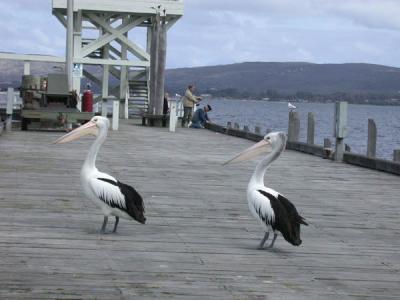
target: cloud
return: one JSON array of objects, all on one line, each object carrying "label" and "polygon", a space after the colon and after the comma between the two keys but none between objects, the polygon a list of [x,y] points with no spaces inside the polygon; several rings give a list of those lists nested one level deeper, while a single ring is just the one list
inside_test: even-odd
[{"label": "cloud", "polygon": [[[397,50],[400,39],[400,19],[397,15],[400,10],[400,0],[348,0],[344,1],[312,0],[255,0],[245,1],[185,0],[185,15],[168,31],[167,67],[181,67],[224,64],[247,61],[306,61],[320,63],[364,62],[396,66],[400,66]],[[65,29],[51,13],[51,0],[15,0],[2,2],[0,13],[0,36],[1,42],[0,51],[12,51],[20,53],[37,53],[59,55],[65,55]],[[131,36],[140,44],[145,45],[142,32],[136,28]]]}]

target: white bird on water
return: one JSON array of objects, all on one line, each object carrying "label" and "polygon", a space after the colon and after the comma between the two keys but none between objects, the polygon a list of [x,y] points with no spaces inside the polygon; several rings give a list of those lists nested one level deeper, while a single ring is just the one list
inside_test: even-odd
[{"label": "white bird on water", "polygon": [[300,224],[307,225],[303,217],[300,216],[295,207],[290,201],[278,192],[264,185],[264,175],[269,165],[281,155],[285,148],[286,144],[286,137],[284,133],[278,132],[273,132],[266,135],[263,140],[244,151],[225,163],[226,164],[236,162],[246,161],[259,154],[264,153],[269,153],[258,164],[252,176],[247,189],[247,197],[249,209],[252,214],[260,223],[266,232],[257,249],[263,249],[271,231],[275,234],[268,248],[272,248],[277,237],[279,231],[287,242],[295,246],[299,246],[302,242],[300,238]]},{"label": "white bird on water", "polygon": [[288,108],[291,109],[296,109],[296,106],[292,104],[289,102],[288,104]]},{"label": "white bird on water", "polygon": [[90,121],[56,140],[55,143],[60,144],[69,142],[78,139],[83,136],[88,135],[93,135],[97,137],[91,146],[88,154],[81,170],[81,183],[86,197],[93,201],[102,211],[104,215],[104,220],[100,232],[105,233],[107,223],[109,216],[115,216],[116,219],[113,232],[116,232],[120,217],[127,219],[134,219],[140,223],[145,224],[146,219],[144,215],[144,205],[143,200],[139,193],[132,187],[119,181],[113,177],[105,173],[101,172],[96,168],[95,163],[98,151],[106,139],[109,126],[109,119],[99,116],[94,116]]}]

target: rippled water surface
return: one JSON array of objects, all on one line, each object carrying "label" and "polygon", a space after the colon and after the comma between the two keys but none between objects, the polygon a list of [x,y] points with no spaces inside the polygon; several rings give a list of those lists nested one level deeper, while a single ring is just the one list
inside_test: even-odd
[{"label": "rippled water surface", "polygon": [[[377,156],[381,158],[392,159],[394,149],[400,149],[400,106],[350,105],[348,113],[348,129],[349,135],[345,142],[351,146],[352,152],[365,154],[366,152],[368,125],[368,119],[370,118],[375,120],[378,132],[377,151]],[[288,109],[287,102],[276,102],[249,100],[240,100],[211,99],[203,101],[213,106],[213,111],[209,114],[210,118],[217,124],[224,125],[229,121],[238,123],[242,126],[247,124],[253,131],[255,126],[260,126],[264,132],[268,129],[275,131],[283,131],[287,132],[288,122]],[[294,103],[300,115],[300,120],[301,126],[300,137],[301,141],[306,141],[307,119],[308,112],[313,112],[315,116],[315,143],[322,145],[324,138],[331,138],[333,141],[333,130],[334,104],[308,103]]]}]

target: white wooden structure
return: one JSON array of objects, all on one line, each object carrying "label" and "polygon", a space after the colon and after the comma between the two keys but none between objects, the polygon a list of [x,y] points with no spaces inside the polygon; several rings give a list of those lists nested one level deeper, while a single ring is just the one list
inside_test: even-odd
[{"label": "white wooden structure", "polygon": [[[72,5],[71,12],[73,12],[73,36],[72,41],[67,48],[67,55],[72,52],[72,74],[82,72],[84,76],[94,83],[102,87],[101,97],[103,101],[111,96],[118,101],[123,100],[126,104],[119,107],[124,109],[123,116],[128,117],[128,105],[129,99],[136,108],[147,110],[149,101],[150,57],[152,34],[152,23],[156,14],[164,15],[168,30],[183,14],[183,0],[121,0],[117,1],[107,0],[53,0],[53,13],[68,30],[68,8]],[[130,37],[129,32],[139,27],[147,29],[146,41],[146,45],[140,45]],[[80,90],[80,77],[71,75],[72,79],[72,89]],[[85,65],[99,65],[103,69],[101,78],[93,69],[85,68]],[[114,77],[119,84],[110,87],[110,75]]]},{"label": "white wooden structure", "polygon": [[[114,99],[118,104],[114,103],[113,108],[120,108],[124,110],[120,116],[128,117],[128,104],[132,103],[133,109],[148,110],[149,98],[149,91],[151,55],[153,24],[156,15],[163,18],[167,31],[183,14],[184,0],[52,0],[52,7],[53,15],[67,28],[66,57],[59,57],[44,55],[29,55],[0,52],[0,59],[8,59],[25,61],[24,72],[25,76],[30,73],[30,61],[65,63],[69,81],[69,89],[81,92],[81,77],[85,77],[96,85],[100,86],[102,92],[96,101],[103,100],[103,104],[107,105],[107,99]],[[130,32],[139,28],[145,31],[145,43],[141,45],[130,37]],[[102,71],[86,67],[89,65],[100,66]],[[121,99],[125,105],[119,105]],[[112,116],[119,116],[115,111]],[[114,81],[118,83],[111,86]],[[115,80],[110,80],[111,75]],[[165,56],[157,59],[165,59]]]}]

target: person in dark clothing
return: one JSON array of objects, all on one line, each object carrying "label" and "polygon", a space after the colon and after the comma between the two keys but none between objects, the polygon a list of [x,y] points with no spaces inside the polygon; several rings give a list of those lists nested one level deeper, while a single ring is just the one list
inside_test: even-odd
[{"label": "person in dark clothing", "polygon": [[205,108],[200,108],[196,110],[192,118],[192,123],[190,127],[191,128],[204,128],[204,124],[210,122],[210,120],[207,113],[212,110],[211,106],[209,105],[207,105],[203,107]]},{"label": "person in dark clothing", "polygon": [[163,113],[162,126],[165,127],[166,127],[167,120],[167,116],[169,112],[169,107],[168,102],[169,94],[167,93],[165,93],[163,103]]}]

